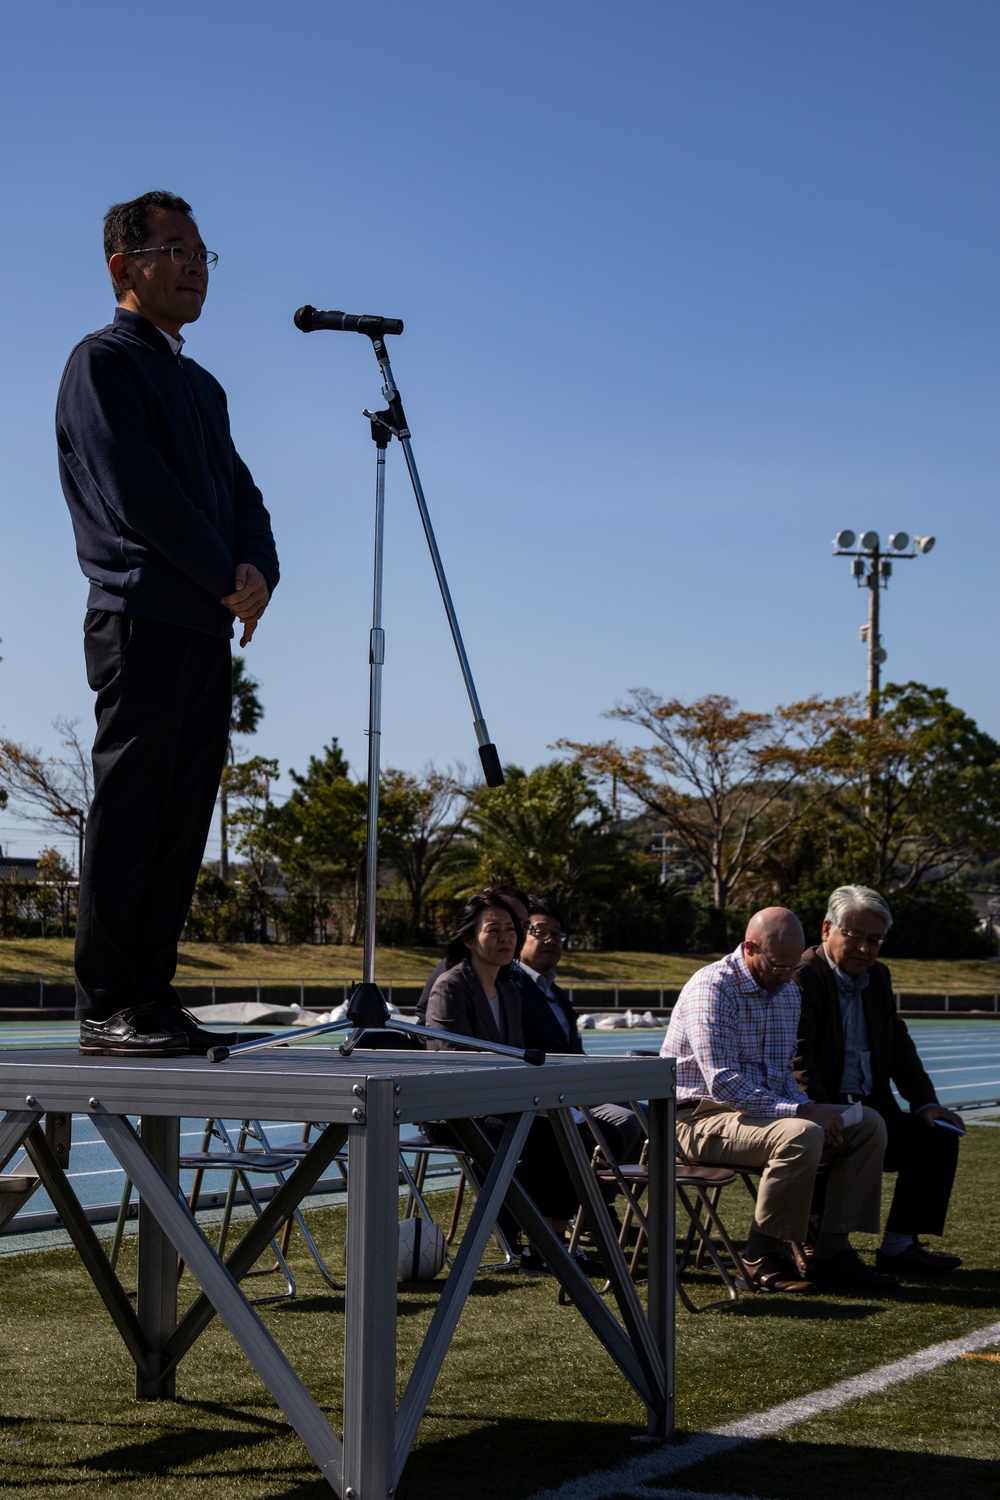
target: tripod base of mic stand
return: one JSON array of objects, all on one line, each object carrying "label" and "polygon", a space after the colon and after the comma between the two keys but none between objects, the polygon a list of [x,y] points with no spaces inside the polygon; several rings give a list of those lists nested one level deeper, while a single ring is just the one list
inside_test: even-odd
[{"label": "tripod base of mic stand", "polygon": [[389,1008],[377,984],[363,981],[357,985],[350,998],[346,1013],[346,1020],[352,1024],[352,1029],[338,1050],[343,1057],[349,1057],[367,1031],[384,1031],[386,1023],[390,1016]]},{"label": "tripod base of mic stand", "polygon": [[208,1050],[207,1059],[211,1064],[223,1062],[232,1056],[264,1050],[350,1028],[350,1034],[337,1050],[346,1058],[359,1046],[367,1048],[414,1047],[423,1049],[427,1042],[447,1042],[460,1049],[502,1056],[534,1066],[546,1063],[546,1053],[538,1049],[524,1049],[418,1025],[392,1017],[385,999],[375,983],[361,982],[350,997],[345,1019],[290,1031],[227,1047],[221,1044]]}]

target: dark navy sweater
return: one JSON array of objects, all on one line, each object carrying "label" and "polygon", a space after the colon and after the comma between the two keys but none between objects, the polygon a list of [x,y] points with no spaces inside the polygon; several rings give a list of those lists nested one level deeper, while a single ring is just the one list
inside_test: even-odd
[{"label": "dark navy sweater", "polygon": [[173,354],[163,334],[141,315],[118,308],[113,323],[82,340],[71,353],[60,386],[56,417],[60,480],[73,522],[79,563],[90,584],[88,607],[163,621],[217,636],[231,636],[233,615],[217,601],[234,590],[235,564],[245,562],[260,568],[272,591],[280,576],[269,516],[252,476],[233,446],[224,391],[211,375],[191,359]]}]

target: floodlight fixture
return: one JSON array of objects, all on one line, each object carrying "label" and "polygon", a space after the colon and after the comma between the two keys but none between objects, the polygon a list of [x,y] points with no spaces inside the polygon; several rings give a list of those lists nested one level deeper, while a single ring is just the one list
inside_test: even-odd
[{"label": "floodlight fixture", "polygon": [[884,549],[878,532],[870,529],[857,534],[849,529],[841,529],[834,537],[835,554],[851,558],[850,571],[858,588],[867,588],[869,592],[868,624],[861,627],[860,638],[867,647],[868,667],[867,680],[868,717],[875,718],[879,712],[880,670],[887,657],[880,635],[880,592],[889,585],[895,558],[910,560],[933,549],[936,539],[932,536],[912,536],[904,530],[890,533]]}]

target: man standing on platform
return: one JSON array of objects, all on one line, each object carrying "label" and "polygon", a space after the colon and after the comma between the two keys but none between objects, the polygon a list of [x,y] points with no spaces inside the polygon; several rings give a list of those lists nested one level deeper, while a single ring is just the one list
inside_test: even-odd
[{"label": "man standing on platform", "polygon": [[[801,1001],[792,977],[803,953],[804,935],[797,917],[787,909],[772,906],[751,917],[744,940],[732,954],[698,971],[685,985],[674,1008],[661,1053],[677,1060],[677,1145],[684,1157],[698,1163],[751,1168],[760,1173],[755,1214],[742,1260],[748,1280],[763,1291],[802,1294],[833,1286],[883,1293],[900,1287],[898,1277],[866,1266],[848,1240],[851,1231],[878,1231],[885,1125],[876,1111],[858,1106],[856,1121],[846,1124],[839,1104],[811,1102],[792,1074]],[[806,1275],[801,1274],[789,1256],[788,1245],[805,1241],[817,1171],[822,1161],[829,1166],[825,1213]]]},{"label": "man standing on platform", "polygon": [[[888,1139],[884,1170],[896,1173],[896,1185],[876,1266],[899,1275],[951,1273],[961,1265],[960,1257],[930,1250],[917,1238],[920,1233],[942,1234],[957,1162],[959,1140],[965,1129],[960,1116],[940,1104],[905,1023],[897,1012],[889,969],[877,957],[892,922],[890,909],[880,893],[863,886],[844,886],[830,896],[820,944],[805,951],[795,978],[802,996],[796,1078],[817,1103],[843,1105],[857,1099],[884,1118]],[[892,1084],[911,1108],[908,1114],[897,1104]]]},{"label": "man standing on platform", "polygon": [[75,970],[81,1052],[152,1057],[202,1051],[224,1039],[203,1031],[181,1008],[173,984],[179,940],[203,855],[225,756],[231,713],[231,621],[242,622],[241,646],[249,644],[279,577],[268,511],[231,438],[225,393],[212,375],[182,353],[181,327],[200,317],[216,255],[206,249],[189,204],[172,193],[152,192],[109,209],[104,222],[105,255],[118,306],[113,323],[82,340],[71,353],[60,387],[56,421],[61,485],[72,517],[79,561],[90,587],[84,633],[88,682],[97,695],[94,784],[80,885]]}]

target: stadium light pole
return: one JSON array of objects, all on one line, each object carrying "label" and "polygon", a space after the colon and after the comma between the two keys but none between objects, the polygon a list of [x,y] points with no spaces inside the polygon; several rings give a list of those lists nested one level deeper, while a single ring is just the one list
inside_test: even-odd
[{"label": "stadium light pole", "polygon": [[834,555],[852,558],[851,573],[858,587],[869,589],[869,616],[867,626],[861,626],[861,640],[867,643],[867,693],[868,717],[874,719],[878,714],[878,697],[880,689],[880,669],[887,657],[880,635],[880,590],[887,587],[894,559],[909,560],[931,551],[936,539],[932,536],[910,536],[903,531],[889,535],[887,546],[883,550],[878,532],[866,530],[857,536],[852,530],[840,530],[834,540]]}]

